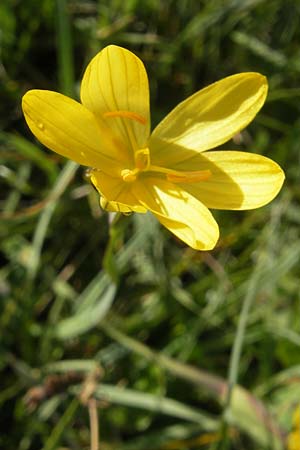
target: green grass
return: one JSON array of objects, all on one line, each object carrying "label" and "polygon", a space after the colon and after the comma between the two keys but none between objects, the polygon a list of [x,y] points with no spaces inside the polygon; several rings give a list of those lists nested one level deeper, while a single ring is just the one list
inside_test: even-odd
[{"label": "green grass", "polygon": [[[299,295],[300,215],[299,197],[300,155],[300,0],[295,0],[125,1],[51,0],[31,0],[17,1],[3,0],[0,5],[0,158],[1,205],[0,240],[0,337],[0,447],[9,450],[90,449],[90,427],[88,409],[80,397],[88,382],[94,383],[94,395],[98,402],[101,450],[217,449],[222,450],[285,449],[285,438],[292,429],[292,417],[300,399],[300,299]],[[87,63],[96,52],[112,42],[135,52],[145,63],[150,79],[153,126],[180,101],[202,87],[227,75],[245,71],[259,71],[268,77],[270,93],[263,110],[241,136],[239,145],[230,141],[224,148],[238,148],[266,155],[278,162],[285,169],[286,181],[281,194],[268,207],[246,212],[213,212],[221,227],[221,239],[216,249],[208,254],[191,250],[174,238],[149,215],[130,215],[111,225],[112,216],[99,210],[97,195],[86,180],[84,170],[43,148],[28,131],[20,107],[21,96],[30,88],[53,89],[78,98],[80,80]]]}]

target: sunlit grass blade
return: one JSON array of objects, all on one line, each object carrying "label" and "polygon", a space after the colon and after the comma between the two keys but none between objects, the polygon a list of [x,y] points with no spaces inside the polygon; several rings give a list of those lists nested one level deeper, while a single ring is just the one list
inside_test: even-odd
[{"label": "sunlit grass blade", "polygon": [[73,337],[76,337],[93,328],[99,324],[105,317],[110,308],[115,297],[116,291],[116,285],[112,283],[102,292],[102,295],[97,299],[97,303],[91,307],[87,307],[84,311],[74,316],[61,321],[55,328],[54,333],[57,338],[62,339],[69,339]]},{"label": "sunlit grass blade", "polygon": [[276,66],[281,68],[286,67],[288,62],[284,54],[269,47],[261,41],[254,36],[250,36],[244,33],[240,32],[234,32],[231,37],[236,43],[245,47],[266,61],[270,62]]},{"label": "sunlit grass blade", "polygon": [[141,392],[131,389],[106,384],[102,384],[95,389],[95,394],[98,399],[107,401],[111,403],[126,406],[142,409],[153,412],[157,414],[167,415],[185,420],[196,423],[206,430],[215,430],[217,426],[217,421],[208,415],[199,410],[167,397]]},{"label": "sunlit grass blade", "polygon": [[[271,441],[274,449],[283,450],[282,443],[282,436],[277,424],[268,413],[261,401],[253,396],[240,386],[236,385],[233,390],[232,395],[232,402],[230,412],[228,419],[230,424],[234,424],[254,439],[258,444],[267,449]],[[180,362],[159,353],[155,352],[148,347],[107,324],[101,324],[101,328],[113,338],[117,340],[120,344],[139,354],[148,360],[156,363],[165,369],[173,375],[190,383],[200,386],[215,399],[219,401],[220,405],[223,405],[228,387],[226,380],[195,367]],[[250,422],[252,425],[248,426]]]},{"label": "sunlit grass blade", "polygon": [[56,207],[59,196],[62,194],[72,179],[77,169],[78,165],[73,162],[68,162],[60,174],[50,193],[50,197],[52,198],[51,202],[47,204],[41,215],[37,224],[33,239],[32,245],[32,249],[30,258],[28,262],[28,279],[33,280],[36,275],[38,269],[42,247],[52,215]]}]

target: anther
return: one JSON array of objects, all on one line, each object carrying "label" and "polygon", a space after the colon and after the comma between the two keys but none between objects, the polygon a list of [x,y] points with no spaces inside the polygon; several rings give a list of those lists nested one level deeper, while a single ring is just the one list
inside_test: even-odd
[{"label": "anther", "polygon": [[133,170],[127,169],[125,169],[121,171],[121,175],[124,181],[127,182],[133,182],[135,181],[137,177],[138,169]]}]

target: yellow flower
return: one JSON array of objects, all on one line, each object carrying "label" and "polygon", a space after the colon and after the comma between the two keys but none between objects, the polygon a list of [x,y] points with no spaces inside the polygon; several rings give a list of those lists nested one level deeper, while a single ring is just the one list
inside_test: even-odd
[{"label": "yellow flower", "polygon": [[300,448],[300,406],[297,406],[297,407],[294,412],[293,417],[293,430],[289,434],[287,438],[287,450],[299,450]]},{"label": "yellow flower", "polygon": [[292,432],[288,435],[287,442],[287,450],[299,450],[300,448],[300,434],[299,430],[297,430]]},{"label": "yellow flower", "polygon": [[[300,403],[295,410],[293,414],[293,423],[294,427],[298,429],[299,431],[300,429]],[[300,445],[299,448],[300,450]]]},{"label": "yellow flower", "polygon": [[267,82],[264,76],[257,73],[242,73],[227,77],[197,92],[174,108],[150,134],[149,88],[147,75],[142,61],[128,50],[113,45],[105,48],[92,59],[85,72],[81,86],[81,104],[59,93],[43,90],[31,90],[24,95],[22,105],[27,124],[35,136],[50,149],[85,166],[91,167],[91,181],[101,195],[101,205],[110,211],[141,212],[151,211],[159,221],[179,238],[194,249],[207,250],[214,248],[219,236],[218,226],[208,208],[241,210],[259,207],[271,201],[278,194],[284,179],[284,173],[277,164],[268,158],[254,154],[236,151],[207,151],[227,141],[249,124],[263,105],[267,94]]}]

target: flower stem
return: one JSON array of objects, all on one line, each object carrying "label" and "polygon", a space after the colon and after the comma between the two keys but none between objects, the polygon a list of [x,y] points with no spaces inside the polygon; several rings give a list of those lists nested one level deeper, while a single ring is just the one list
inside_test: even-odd
[{"label": "flower stem", "polygon": [[90,399],[88,403],[88,407],[90,422],[91,445],[91,450],[99,450],[99,426],[98,421],[97,406],[96,401],[94,398],[90,398]]}]

